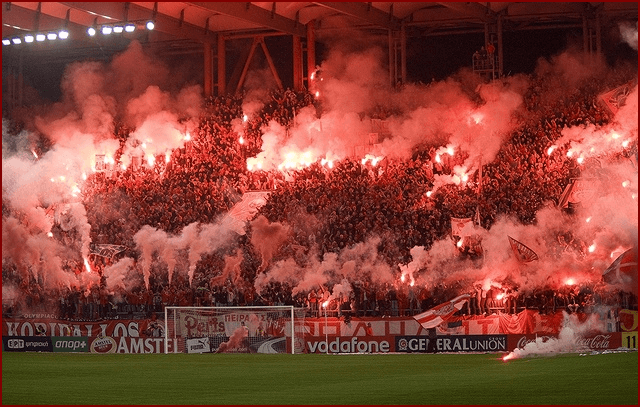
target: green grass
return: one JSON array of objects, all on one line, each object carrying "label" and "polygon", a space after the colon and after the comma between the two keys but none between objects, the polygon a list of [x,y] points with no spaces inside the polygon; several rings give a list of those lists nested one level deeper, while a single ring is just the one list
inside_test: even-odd
[{"label": "green grass", "polygon": [[328,355],[318,354],[296,355],[224,354],[112,354],[8,353],[2,354],[2,401],[4,405],[65,404],[103,405],[178,404],[236,404],[287,405],[388,404],[405,405],[428,404],[467,405],[471,404],[622,405],[638,405],[638,352],[614,353],[582,356],[575,354],[519,359],[503,362],[498,354],[454,354]]}]

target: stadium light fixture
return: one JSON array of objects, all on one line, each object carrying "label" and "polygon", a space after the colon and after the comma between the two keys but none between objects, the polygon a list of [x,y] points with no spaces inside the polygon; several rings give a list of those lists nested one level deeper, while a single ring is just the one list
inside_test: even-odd
[{"label": "stadium light fixture", "polygon": [[51,32],[47,34],[47,39],[51,41],[56,40],[57,38],[57,34],[53,32]]},{"label": "stadium light fixture", "polygon": [[154,21],[151,20],[147,22],[146,25],[147,30],[151,31],[152,30],[155,28],[155,24]]},{"label": "stadium light fixture", "polygon": [[135,27],[136,28],[134,24],[129,23],[127,24],[126,24],[124,28],[126,32],[130,33],[135,31]]},{"label": "stadium light fixture", "polygon": [[3,46],[4,45],[11,45],[11,40],[6,38],[2,39]]},{"label": "stadium light fixture", "polygon": [[37,33],[35,39],[36,37],[36,41],[41,42],[43,42],[46,38],[45,34],[39,33]]},{"label": "stadium light fixture", "polygon": [[103,35],[109,35],[113,32],[113,28],[111,26],[105,25],[104,27],[103,25],[101,31]]},{"label": "stadium light fixture", "polygon": [[18,37],[14,37],[12,40],[13,44],[17,45],[21,44],[22,40]]},{"label": "stadium light fixture", "polygon": [[124,27],[120,25],[117,25],[113,27],[113,32],[118,34],[123,32],[124,31]]},{"label": "stadium light fixture", "polygon": [[58,38],[63,39],[67,39],[69,36],[69,32],[65,29],[63,29],[58,32]]},{"label": "stadium light fixture", "polygon": [[24,36],[24,40],[26,43],[30,43],[34,42],[35,38],[33,34],[27,34]]},{"label": "stadium light fixture", "polygon": [[87,31],[88,35],[91,36],[95,36],[96,32],[96,29],[93,27],[89,27]]}]

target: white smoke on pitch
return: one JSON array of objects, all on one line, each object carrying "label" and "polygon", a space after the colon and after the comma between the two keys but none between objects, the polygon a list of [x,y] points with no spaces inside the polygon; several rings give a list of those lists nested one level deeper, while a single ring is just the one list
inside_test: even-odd
[{"label": "white smoke on pitch", "polygon": [[506,360],[516,358],[524,358],[530,356],[553,356],[562,353],[570,353],[584,351],[584,346],[581,346],[581,339],[590,334],[596,332],[600,333],[605,331],[604,323],[597,314],[591,314],[584,322],[580,322],[576,314],[569,314],[563,311],[563,322],[559,333],[558,338],[541,337],[532,342],[527,343],[523,348],[517,348],[504,358]]}]

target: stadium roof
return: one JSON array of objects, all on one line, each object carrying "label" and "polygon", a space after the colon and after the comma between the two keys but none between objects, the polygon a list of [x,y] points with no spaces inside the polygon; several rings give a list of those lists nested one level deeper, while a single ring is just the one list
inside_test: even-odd
[{"label": "stadium roof", "polygon": [[333,30],[347,27],[370,30],[397,30],[404,26],[408,36],[442,35],[484,30],[486,24],[496,23],[500,18],[503,31],[542,29],[577,26],[582,27],[583,19],[595,16],[604,19],[629,19],[637,21],[638,2],[358,2],[2,2],[3,39],[30,31],[53,30],[66,26],[79,46],[96,45],[96,40],[88,37],[85,31],[91,26],[117,22],[155,20],[156,29],[148,41],[189,40],[199,42],[213,42],[217,33],[228,36],[285,34],[303,36],[307,34],[305,25],[313,20],[316,31]]},{"label": "stadium roof", "polygon": [[[348,35],[345,30],[359,30],[372,40],[382,44],[388,43],[391,82],[407,79],[408,61],[406,47],[407,41],[430,37],[475,34],[484,35],[485,42],[497,40],[498,61],[502,60],[501,33],[537,30],[575,29],[583,33],[584,48],[600,51],[600,36],[609,28],[623,21],[638,24],[638,2],[316,2],[2,2],[2,25],[3,44],[3,81],[8,72],[17,78],[35,67],[47,67],[49,76],[55,68],[74,61],[94,59],[107,60],[123,50],[135,39],[158,56],[193,56],[203,64],[205,94],[236,89],[242,84],[244,72],[241,68],[248,67],[254,47],[267,47],[259,38],[270,37],[293,38],[293,65],[288,56],[275,61],[292,65],[294,87],[301,87],[315,65],[312,43],[322,43],[324,37]],[[69,38],[62,43],[37,42],[15,46],[10,40],[30,34],[56,32],[64,28],[69,32]],[[135,24],[138,29],[132,34],[90,36],[87,32],[91,26],[99,30],[104,25],[121,25],[127,22]],[[4,99],[21,101],[22,84],[18,82],[7,86],[14,91]],[[219,46],[230,40],[243,42],[243,46]],[[155,22],[155,30],[147,31],[144,27],[149,19]],[[459,49],[445,49],[448,58]],[[254,43],[244,44],[248,38],[253,38]],[[227,61],[235,66],[232,74]],[[474,50],[466,50],[469,59]],[[504,70],[500,61],[499,73]],[[303,50],[302,42],[309,46]]]}]

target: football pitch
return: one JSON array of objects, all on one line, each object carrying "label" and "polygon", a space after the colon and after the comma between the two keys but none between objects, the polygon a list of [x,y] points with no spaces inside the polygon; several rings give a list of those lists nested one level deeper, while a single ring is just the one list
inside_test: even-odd
[{"label": "football pitch", "polygon": [[178,405],[342,405],[430,405],[638,405],[638,352],[569,354],[531,357],[502,362],[501,354],[362,354],[340,355],[312,354],[297,355],[281,354],[98,354],[66,353],[18,353],[4,352],[2,356],[2,405],[59,405],[63,404],[102,405],[149,405],[153,404]]}]

